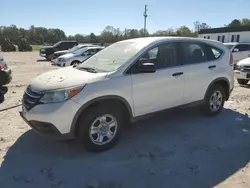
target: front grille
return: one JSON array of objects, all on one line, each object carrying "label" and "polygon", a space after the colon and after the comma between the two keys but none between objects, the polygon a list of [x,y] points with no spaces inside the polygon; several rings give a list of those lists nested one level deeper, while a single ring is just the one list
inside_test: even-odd
[{"label": "front grille", "polygon": [[245,66],[235,65],[234,68],[234,70],[245,71],[250,71],[250,66]]},{"label": "front grille", "polygon": [[243,70],[248,71],[250,71],[250,66],[243,66]]},{"label": "front grille", "polygon": [[38,104],[40,99],[41,99],[42,95],[43,94],[38,93],[33,91],[28,87],[25,92],[23,96],[23,105],[26,109],[28,111],[30,110]]}]

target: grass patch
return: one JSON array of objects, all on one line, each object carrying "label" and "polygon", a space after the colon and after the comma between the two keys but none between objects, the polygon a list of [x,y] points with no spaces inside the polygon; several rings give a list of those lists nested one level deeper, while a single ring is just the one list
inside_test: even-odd
[{"label": "grass patch", "polygon": [[39,51],[41,46],[39,45],[31,45],[32,47],[32,51]]}]

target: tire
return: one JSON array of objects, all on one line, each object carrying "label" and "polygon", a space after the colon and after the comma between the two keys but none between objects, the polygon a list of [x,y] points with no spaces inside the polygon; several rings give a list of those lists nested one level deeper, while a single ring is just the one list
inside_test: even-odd
[{"label": "tire", "polygon": [[71,63],[71,67],[73,65],[77,65],[81,63],[78,61],[74,61]]},{"label": "tire", "polygon": [[0,91],[0,104],[4,102],[5,98],[3,93]]},{"label": "tire", "polygon": [[[202,106],[202,111],[204,115],[210,116],[214,116],[218,115],[221,111],[224,105],[225,101],[225,92],[224,88],[221,85],[215,84],[212,86],[211,86],[206,94],[205,99],[204,97],[204,102]],[[215,99],[215,95],[218,99],[218,100]],[[212,105],[210,104],[213,103]]]},{"label": "tire", "polygon": [[[78,122],[77,137],[78,140],[85,146],[86,150],[94,152],[99,152],[111,149],[113,147],[116,145],[121,136],[122,130],[122,113],[119,112],[119,106],[117,105],[112,105],[108,103],[103,103],[98,105],[91,107],[81,116]],[[106,127],[106,131],[104,127],[100,128],[102,126],[100,121],[107,122]],[[110,135],[111,139],[109,141],[107,136],[108,134]],[[103,139],[103,140],[102,144],[98,138]],[[93,133],[90,132],[91,128],[92,128]],[[113,133],[113,136],[109,134],[109,133]],[[109,122],[110,124],[110,127],[108,127]],[[110,121],[111,122],[113,122],[111,125]],[[105,133],[103,132],[108,131]]]},{"label": "tire", "polygon": [[54,54],[48,54],[50,55],[46,55],[46,60],[51,61],[51,59],[53,55]]},{"label": "tire", "polygon": [[238,83],[242,85],[246,85],[247,84],[249,80],[243,79],[237,79]]},{"label": "tire", "polygon": [[51,60],[57,59],[56,58],[56,56],[52,55]]}]

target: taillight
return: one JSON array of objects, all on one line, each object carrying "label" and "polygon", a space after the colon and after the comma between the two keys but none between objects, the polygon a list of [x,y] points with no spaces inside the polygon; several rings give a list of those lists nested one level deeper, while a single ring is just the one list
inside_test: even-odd
[{"label": "taillight", "polygon": [[4,70],[4,68],[1,64],[0,67],[0,71]]},{"label": "taillight", "polygon": [[234,61],[232,53],[230,55],[230,60],[229,65],[232,66],[234,65]]}]

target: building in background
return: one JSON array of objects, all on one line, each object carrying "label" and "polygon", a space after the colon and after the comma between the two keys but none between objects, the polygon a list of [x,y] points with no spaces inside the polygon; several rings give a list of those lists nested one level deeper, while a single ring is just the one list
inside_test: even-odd
[{"label": "building in background", "polygon": [[203,38],[215,40],[219,41],[223,43],[238,42],[249,42],[250,44],[250,26],[241,26],[237,27],[225,27],[217,28],[201,29],[199,32],[199,38]]}]

